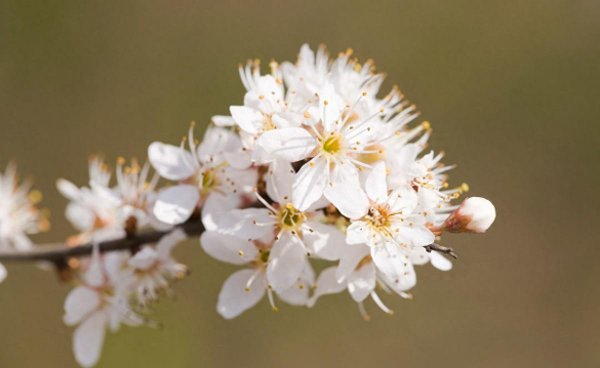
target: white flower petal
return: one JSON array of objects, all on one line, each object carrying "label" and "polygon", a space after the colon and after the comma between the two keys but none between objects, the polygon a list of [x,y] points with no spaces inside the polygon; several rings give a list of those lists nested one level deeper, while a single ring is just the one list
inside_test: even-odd
[{"label": "white flower petal", "polygon": [[151,247],[145,247],[139,251],[127,261],[128,266],[135,269],[140,270],[146,270],[155,264],[158,259],[158,252]]},{"label": "white flower petal", "polygon": [[151,164],[161,177],[171,180],[177,181],[186,179],[194,175],[195,171],[194,160],[193,155],[179,147],[158,142],[153,142],[148,148],[148,158]]},{"label": "white flower petal", "polygon": [[153,212],[157,219],[167,224],[172,225],[183,223],[191,216],[197,206],[200,197],[199,195],[198,188],[192,185],[176,185],[178,186],[168,187],[159,192],[154,207]]},{"label": "white flower petal", "polygon": [[330,205],[330,203],[325,197],[321,196],[318,200],[312,203],[304,212],[315,212],[319,210],[323,209]]},{"label": "white flower petal", "polygon": [[429,262],[430,260],[430,256],[428,252],[426,251],[424,247],[416,247],[412,249],[411,248],[410,256],[410,260],[413,265],[423,265]]},{"label": "white flower petal", "polygon": [[302,114],[295,112],[279,112],[281,113],[276,113],[272,115],[272,120],[275,125],[279,128],[286,128],[295,126],[299,126],[304,118]]},{"label": "white flower petal", "polygon": [[322,259],[331,261],[338,260],[345,249],[346,244],[344,234],[336,226],[324,224],[317,221],[307,221],[306,225],[314,231],[303,231],[303,239],[305,244],[311,251],[311,253]]},{"label": "white flower petal", "polygon": [[125,251],[109,252],[103,255],[104,268],[105,274],[108,278],[113,284],[118,284],[122,279],[123,273],[126,269],[126,262],[129,258],[129,252]]},{"label": "white flower petal", "polygon": [[296,283],[286,290],[277,294],[280,299],[285,302],[291,305],[298,306],[306,306],[309,301],[309,290],[314,283],[314,272],[312,268],[308,262],[306,262],[304,269],[300,277]]},{"label": "white flower petal", "polygon": [[267,233],[273,230],[273,224],[269,224],[275,220],[270,215],[270,210],[263,208],[250,208],[246,209],[231,210],[227,216],[222,216],[218,223],[218,231],[223,234],[235,236],[245,240],[251,239],[252,240],[257,239],[263,236]]},{"label": "white flower petal", "polygon": [[347,181],[334,183],[327,186],[324,192],[325,197],[336,207],[341,214],[351,219],[357,219],[367,214],[369,206],[368,198],[358,183],[359,182]]},{"label": "white flower petal", "polygon": [[66,298],[64,306],[65,312],[63,319],[65,324],[70,325],[74,325],[79,323],[100,305],[100,299],[98,293],[92,289],[84,286],[79,286],[70,291]]},{"label": "white flower petal", "polygon": [[277,293],[277,295],[280,299],[288,304],[296,306],[306,306],[309,301],[309,289],[310,285],[300,280],[299,279],[296,283],[286,290],[282,292]]},{"label": "white flower petal", "polygon": [[[258,178],[258,171],[252,168],[244,170],[239,170],[232,167],[227,167],[217,173],[218,178],[221,183],[219,187],[226,195],[238,195],[244,193],[251,193],[254,187],[256,187]],[[209,194],[212,195],[217,191],[213,191]]]},{"label": "white flower petal", "polygon": [[324,295],[333,294],[338,293],[346,289],[346,282],[338,282],[336,275],[336,266],[324,269],[320,274],[316,282],[316,286],[314,290],[314,293],[310,300],[309,299],[308,306],[310,307],[314,306],[318,298]]},{"label": "white flower petal", "polygon": [[411,262],[407,262],[402,270],[402,272],[399,277],[396,281],[395,285],[392,285],[395,290],[400,291],[406,291],[410,289],[415,286],[417,281],[416,278],[416,273],[413,266]]},{"label": "white flower petal", "polygon": [[203,225],[207,231],[216,230],[219,228],[219,223],[223,217],[227,217],[231,210],[238,208],[241,204],[241,197],[238,195],[222,195],[218,193],[211,193],[206,199],[202,207],[201,214]]},{"label": "white flower petal", "polygon": [[[104,282],[104,268],[102,260],[97,249],[95,248],[91,258],[90,262],[86,271],[83,278],[85,282],[88,286],[95,287],[101,286]],[[93,246],[97,248],[97,243]]]},{"label": "white flower petal", "polygon": [[425,246],[431,244],[435,241],[435,235],[428,229],[425,226],[413,224],[413,226],[399,226],[394,234],[396,239],[401,243],[405,243],[410,245],[414,247]]},{"label": "white flower petal", "polygon": [[280,160],[276,160],[269,165],[269,170],[267,176],[267,192],[270,197],[279,204],[284,205],[292,201],[292,188],[295,176],[295,173],[291,165],[287,162]]},{"label": "white flower petal", "polygon": [[88,206],[83,206],[77,202],[70,202],[67,206],[65,213],[66,218],[71,222],[74,227],[83,232],[88,231],[92,229],[96,220],[96,214],[93,209]]},{"label": "white flower petal", "polygon": [[328,178],[328,169],[329,171],[327,160],[320,157],[315,157],[303,166],[297,174],[292,188],[293,202],[294,206],[301,211],[305,211],[308,207],[321,198],[327,184]]},{"label": "white flower petal", "polygon": [[355,185],[360,186],[360,177],[359,172],[356,166],[349,160],[344,159],[336,162],[335,165],[331,165],[333,169],[332,169],[330,178],[330,182],[334,184],[339,183],[347,182],[351,182]]},{"label": "white flower petal", "polygon": [[216,115],[211,118],[211,120],[216,126],[221,127],[229,127],[235,125],[235,120],[230,116],[220,115]]},{"label": "white flower petal", "polygon": [[397,251],[397,245],[393,243],[387,243],[383,245],[371,247],[371,256],[377,268],[385,275],[390,278],[393,282],[397,282],[404,270],[410,262],[406,256]]},{"label": "white flower petal", "polygon": [[290,128],[276,129],[270,130],[262,134],[256,143],[267,152],[289,162],[293,162],[301,160],[307,157],[313,151],[316,146],[316,142],[312,135],[304,128],[295,127]]},{"label": "white flower petal", "polygon": [[315,63],[315,57],[314,53],[310,47],[307,43],[306,43],[301,46],[300,51],[301,52],[299,52],[297,65],[299,66],[303,66],[307,67],[309,66],[313,67]]},{"label": "white flower petal", "polygon": [[353,221],[348,227],[346,231],[346,242],[349,244],[367,244],[369,237],[369,224],[364,221]]},{"label": "white flower petal", "polygon": [[379,203],[383,203],[388,197],[387,177],[385,163],[383,162],[378,162],[373,168],[371,172],[367,177],[365,185],[366,193],[370,199],[374,202]]},{"label": "white flower petal", "polygon": [[404,187],[399,189],[395,190],[390,194],[388,199],[388,203],[392,212],[401,212],[405,215],[411,214],[416,207],[418,203],[418,195],[412,188]]},{"label": "white flower petal", "polygon": [[442,271],[448,271],[452,269],[452,262],[442,255],[434,251],[433,251],[429,254],[430,256],[430,261],[433,266],[438,269]]},{"label": "white flower petal", "polygon": [[80,196],[80,189],[70,181],[63,179],[58,179],[56,184],[58,189],[60,193],[68,199],[74,201],[78,200]]},{"label": "white flower petal", "polygon": [[319,106],[322,122],[326,132],[328,132],[332,130],[336,121],[339,119],[341,111],[341,106],[339,103],[339,99],[332,84],[327,84],[323,89],[320,94]]},{"label": "white flower petal", "polygon": [[171,252],[174,247],[187,239],[186,233],[180,228],[176,228],[176,229],[161,238],[158,242],[156,246],[156,250],[161,258],[170,257]]},{"label": "white flower petal", "polygon": [[258,254],[258,250],[253,244],[253,243],[235,236],[221,234],[214,231],[205,231],[200,238],[200,244],[204,251],[212,257],[221,261],[233,264],[240,265],[250,262],[256,258]]},{"label": "white flower petal", "polygon": [[357,302],[361,302],[370,295],[370,293],[374,290],[376,283],[376,276],[374,264],[370,263],[363,266],[351,273],[348,279],[348,289],[353,299]]},{"label": "white flower petal", "polygon": [[341,258],[338,266],[336,270],[336,279],[340,282],[346,280],[349,276],[356,268],[359,262],[370,255],[370,249],[368,246],[360,244],[361,245],[351,245],[347,246],[345,252]]},{"label": "white flower petal", "polygon": [[104,341],[106,325],[106,316],[102,311],[98,311],[85,320],[75,331],[73,337],[73,348],[76,360],[83,367],[92,367],[98,362]]},{"label": "white flower petal", "polygon": [[209,127],[205,133],[201,143],[196,148],[198,157],[200,158],[201,162],[208,162],[212,165],[219,165],[222,161],[222,154],[226,152],[236,152],[242,149],[242,144],[239,135],[228,129],[217,127]]},{"label": "white flower petal", "polygon": [[95,199],[100,201],[104,207],[117,207],[123,205],[123,201],[115,189],[110,188],[94,182],[90,182],[90,186]]},{"label": "white flower petal", "polygon": [[259,133],[262,127],[264,118],[262,114],[258,111],[252,108],[247,107],[243,106],[230,106],[230,112],[232,117],[240,128],[246,132],[251,134],[255,134]]},{"label": "white flower petal", "polygon": [[282,292],[296,283],[303,270],[306,257],[305,250],[302,244],[298,239],[287,232],[283,232],[274,244],[270,254],[267,269],[267,278],[269,283],[276,292]]},{"label": "white flower petal", "polygon": [[[219,295],[217,307],[217,311],[223,318],[228,319],[234,318],[255,305],[261,300],[265,293],[265,278],[262,272],[250,269],[245,269],[236,272],[229,277],[224,283]],[[249,279],[254,277],[253,282],[248,285]]]},{"label": "white flower petal", "polygon": [[236,169],[245,169],[249,168],[252,164],[252,157],[249,151],[244,151],[240,149],[236,151],[230,152],[224,152],[224,155],[226,162]]},{"label": "white flower petal", "polygon": [[434,208],[441,202],[441,198],[438,192],[434,190],[428,189],[420,186],[418,194],[418,203],[421,208]]},{"label": "white flower petal", "polygon": [[404,185],[408,184],[411,180],[409,173],[410,168],[415,162],[417,155],[420,150],[415,144],[408,144],[404,146],[396,153],[389,155],[388,163],[390,166],[391,172],[391,176],[394,182]]}]

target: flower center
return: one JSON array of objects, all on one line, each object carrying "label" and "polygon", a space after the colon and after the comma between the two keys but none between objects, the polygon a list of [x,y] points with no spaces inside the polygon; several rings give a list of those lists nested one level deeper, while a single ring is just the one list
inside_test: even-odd
[{"label": "flower center", "polygon": [[99,299],[100,302],[98,308],[101,309],[108,307],[111,303],[111,299],[115,296],[115,291],[113,287],[106,286],[102,286],[98,288],[92,288],[93,290],[97,292]]},{"label": "flower center", "polygon": [[259,259],[263,264],[267,264],[269,259],[270,253],[270,251],[268,250],[260,250]]},{"label": "flower center", "polygon": [[322,150],[327,153],[333,155],[335,155],[339,153],[342,149],[342,138],[340,134],[330,134],[324,141],[322,145]]},{"label": "flower center", "polygon": [[270,114],[264,114],[263,125],[262,129],[263,131],[264,132],[275,129],[276,127],[272,119],[272,115]]},{"label": "flower center", "polygon": [[202,190],[205,192],[209,191],[217,185],[217,177],[215,171],[211,169],[207,169],[203,174],[202,179]]},{"label": "flower center", "polygon": [[292,230],[296,230],[300,228],[305,219],[305,215],[300,211],[295,208],[291,203],[289,203],[281,208],[278,215],[279,221],[279,227],[282,229]]},{"label": "flower center", "polygon": [[391,224],[391,218],[393,215],[390,211],[390,209],[386,206],[377,205],[370,208],[369,211],[368,218],[370,223],[375,229],[379,231],[386,230]]}]

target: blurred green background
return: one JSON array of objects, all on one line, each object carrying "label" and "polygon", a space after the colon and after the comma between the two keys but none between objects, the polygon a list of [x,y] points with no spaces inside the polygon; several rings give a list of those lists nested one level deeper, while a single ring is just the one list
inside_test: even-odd
[{"label": "blurred green background", "polygon": [[[325,43],[334,54],[351,46],[362,60],[372,56],[388,77],[387,87],[396,82],[435,129],[430,147],[447,151],[446,162],[460,164],[451,174],[451,184],[470,183],[472,195],[488,196],[497,206],[498,220],[486,236],[447,236],[444,244],[453,246],[461,256],[451,273],[444,273],[422,266],[413,302],[387,296],[386,300],[397,313],[391,318],[367,304],[373,320],[364,323],[347,293],[322,299],[313,310],[282,306],[280,313],[272,313],[266,301],[234,321],[224,321],[214,310],[223,279],[235,269],[205,256],[195,240],[181,246],[177,255],[192,267],[192,276],[176,285],[177,298],[160,302],[155,316],[165,328],[127,328],[108,338],[99,367],[322,367],[327,366],[432,367],[596,367],[600,365],[599,249],[597,237],[600,128],[600,2],[592,0],[550,1],[525,0],[513,1],[238,1],[202,2],[186,0],[120,2],[3,0],[0,4],[0,168],[12,159],[45,195],[44,205],[53,210],[53,231],[34,238],[40,242],[65,238],[74,232],[61,216],[66,202],[55,192],[55,178],[63,176],[82,184],[87,180],[87,155],[102,152],[111,161],[119,155],[144,157],[147,145],[155,139],[177,143],[192,119],[206,124],[211,115],[228,113],[228,105],[241,103],[244,91],[238,79],[237,64],[249,58],[294,60],[301,43]],[[71,330],[62,324],[62,304],[69,287],[58,283],[54,274],[39,270],[32,264],[9,264],[9,278],[0,287],[0,367],[75,367],[71,346]]]}]

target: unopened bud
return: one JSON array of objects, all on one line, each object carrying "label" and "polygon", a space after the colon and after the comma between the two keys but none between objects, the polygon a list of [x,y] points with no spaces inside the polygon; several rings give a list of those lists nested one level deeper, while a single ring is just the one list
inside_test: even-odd
[{"label": "unopened bud", "polygon": [[453,212],[446,220],[443,226],[444,230],[452,232],[462,232],[483,233],[491,226],[495,219],[496,213],[494,205],[487,199],[479,197],[470,197],[465,199],[458,209]]}]

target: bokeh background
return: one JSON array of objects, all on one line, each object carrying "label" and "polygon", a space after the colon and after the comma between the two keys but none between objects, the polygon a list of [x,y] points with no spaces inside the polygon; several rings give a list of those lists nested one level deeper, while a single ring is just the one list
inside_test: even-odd
[{"label": "bokeh background", "polygon": [[[147,145],[154,140],[178,142],[193,119],[204,127],[211,115],[228,113],[228,105],[241,103],[244,89],[238,79],[237,64],[249,58],[294,60],[301,43],[325,43],[334,54],[351,46],[362,60],[372,56],[388,77],[387,87],[397,83],[435,129],[430,147],[447,151],[446,162],[460,164],[451,174],[453,184],[470,183],[471,194],[489,197],[497,206],[498,218],[488,235],[452,236],[445,239],[461,256],[450,274],[422,266],[414,301],[385,298],[397,313],[392,318],[367,305],[373,320],[364,323],[347,293],[322,299],[314,310],[282,306],[280,313],[273,313],[265,302],[233,321],[224,321],[214,310],[223,279],[235,269],[205,256],[195,239],[179,247],[178,256],[192,267],[193,275],[176,286],[177,298],[160,302],[155,316],[165,327],[129,329],[108,337],[99,367],[323,367],[327,366],[432,367],[600,367],[599,271],[600,249],[597,238],[600,128],[600,2],[592,0],[548,1],[527,0],[469,1],[233,1],[147,0],[118,2],[6,0],[0,1],[0,168],[12,159],[45,195],[44,205],[53,210],[53,231],[34,238],[40,242],[65,238],[74,232],[61,216],[66,202],[55,190],[55,178],[63,176],[82,184],[86,183],[88,154],[101,152],[112,162],[118,155],[144,157]],[[71,330],[62,324],[62,303],[70,286],[57,283],[55,275],[28,264],[9,264],[9,278],[0,288],[0,367],[76,367],[71,352]]]}]

